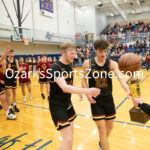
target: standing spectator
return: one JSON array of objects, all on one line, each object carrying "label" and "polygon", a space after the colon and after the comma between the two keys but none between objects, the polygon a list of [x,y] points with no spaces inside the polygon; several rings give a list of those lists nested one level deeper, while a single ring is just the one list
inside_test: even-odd
[{"label": "standing spectator", "polygon": [[145,57],[145,65],[147,72],[149,70],[150,66],[150,54],[148,52]]}]

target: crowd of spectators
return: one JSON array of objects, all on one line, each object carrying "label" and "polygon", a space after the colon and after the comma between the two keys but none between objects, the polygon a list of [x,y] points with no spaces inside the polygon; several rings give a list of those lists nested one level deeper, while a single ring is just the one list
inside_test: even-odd
[{"label": "crowd of spectators", "polygon": [[106,28],[103,34],[107,35],[116,36],[114,35],[125,34],[134,34],[145,33],[149,33],[150,31],[150,23],[145,23],[142,21],[138,21],[136,24],[135,22],[131,23],[131,22],[125,25],[120,25],[117,23],[115,23],[115,25],[113,27],[109,26]]},{"label": "crowd of spectators", "polygon": [[139,41],[137,40],[136,42],[132,43],[125,43],[123,44],[122,42],[116,41],[111,44],[111,47],[109,51],[110,53],[110,55],[117,56],[115,55],[120,56],[122,55],[122,53],[130,52],[137,53],[139,54],[142,53],[142,55],[146,55],[145,54],[147,50],[147,47],[150,47],[150,42],[146,42],[145,40],[143,41]]},{"label": "crowd of spectators", "polygon": [[83,64],[84,60],[89,58],[95,54],[93,45],[91,44],[92,45],[88,45],[84,47],[77,47],[77,59],[76,57],[74,63],[75,65],[78,64],[80,65]]}]

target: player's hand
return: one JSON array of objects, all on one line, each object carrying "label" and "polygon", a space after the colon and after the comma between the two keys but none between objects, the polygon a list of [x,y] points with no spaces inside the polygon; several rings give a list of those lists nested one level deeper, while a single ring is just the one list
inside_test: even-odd
[{"label": "player's hand", "polygon": [[95,104],[97,102],[91,97],[93,96],[86,95],[86,96],[88,100],[91,104]]},{"label": "player's hand", "polygon": [[142,97],[138,98],[136,98],[132,97],[132,101],[135,107],[138,107],[139,103],[142,102]]},{"label": "player's hand", "polygon": [[7,55],[10,51],[10,46],[7,46],[6,51]]},{"label": "player's hand", "polygon": [[127,94],[127,98],[130,99],[131,99],[132,94],[131,91],[128,91]]},{"label": "player's hand", "polygon": [[0,83],[4,85],[5,83],[5,81],[1,80],[0,79]]},{"label": "player's hand", "polygon": [[92,97],[96,97],[95,98],[100,94],[100,89],[96,88],[89,88],[87,92],[87,96],[88,95]]}]

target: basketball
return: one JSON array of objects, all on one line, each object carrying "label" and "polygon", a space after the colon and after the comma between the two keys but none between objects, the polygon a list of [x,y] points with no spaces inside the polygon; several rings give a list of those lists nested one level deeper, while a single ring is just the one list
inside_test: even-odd
[{"label": "basketball", "polygon": [[131,53],[127,53],[123,55],[119,58],[118,65],[121,72],[122,70],[124,74],[125,73],[128,71],[135,72],[133,71],[138,71],[141,67],[141,59],[137,54]]}]

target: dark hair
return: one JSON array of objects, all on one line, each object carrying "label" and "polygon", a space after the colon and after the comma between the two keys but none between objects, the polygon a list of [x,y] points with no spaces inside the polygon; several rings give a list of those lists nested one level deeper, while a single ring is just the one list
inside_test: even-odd
[{"label": "dark hair", "polygon": [[14,50],[12,49],[10,49],[10,52],[14,52]]},{"label": "dark hair", "polygon": [[106,40],[98,40],[94,41],[94,48],[97,50],[103,50],[108,48],[109,44]]}]

